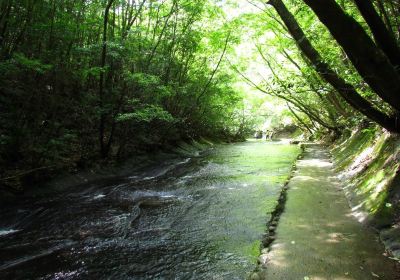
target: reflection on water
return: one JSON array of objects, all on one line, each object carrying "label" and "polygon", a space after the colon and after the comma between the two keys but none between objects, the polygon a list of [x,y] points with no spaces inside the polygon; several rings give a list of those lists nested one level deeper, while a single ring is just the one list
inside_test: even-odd
[{"label": "reflection on water", "polygon": [[191,158],[167,158],[158,164],[124,178],[95,183],[96,185],[77,186],[64,193],[49,195],[40,199],[26,199],[11,208],[0,210],[0,279],[78,279],[87,277],[105,279],[244,279],[254,269],[262,233],[264,232],[268,213],[272,211],[282,185],[298,152],[298,148],[294,146],[253,141],[239,144],[217,146],[202,155]]}]

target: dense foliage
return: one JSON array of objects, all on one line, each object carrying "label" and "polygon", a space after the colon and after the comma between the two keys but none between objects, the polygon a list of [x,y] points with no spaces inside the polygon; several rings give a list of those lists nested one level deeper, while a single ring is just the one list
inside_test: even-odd
[{"label": "dense foliage", "polygon": [[250,84],[266,94],[275,96],[287,102],[288,107],[298,124],[312,135],[323,135],[329,132],[336,137],[345,129],[357,126],[366,119],[372,121],[392,132],[400,132],[399,114],[400,70],[399,25],[400,5],[398,0],[352,1],[281,0],[261,1],[253,0],[252,3],[261,11],[258,17],[248,16],[244,19],[257,29],[255,36],[255,49],[266,68],[261,78],[255,79],[238,70]]},{"label": "dense foliage", "polygon": [[242,96],[231,85],[233,76],[218,70],[224,63],[224,58],[235,40],[228,25],[222,21],[223,11],[211,1],[173,0],[169,1],[141,0],[76,0],[70,1],[48,0],[29,0],[23,1],[5,0],[0,3],[0,149],[2,170],[34,169],[40,167],[78,167],[99,158],[113,158],[155,148],[175,141],[202,136],[228,138],[242,138],[246,128],[240,126],[242,119],[240,107]]},{"label": "dense foliage", "polygon": [[[219,0],[192,1],[186,0],[5,0],[0,2],[0,128],[0,177],[4,178],[39,169],[81,168],[100,159],[114,159],[149,150],[182,140],[204,136],[223,139],[243,139],[254,127],[255,122],[276,128],[287,123],[288,117],[309,136],[316,138],[328,135],[338,137],[344,129],[373,121],[391,132],[400,132],[400,47],[400,0],[325,0],[271,0],[267,3],[260,0],[239,1]],[[282,101],[248,96],[254,89]]]}]

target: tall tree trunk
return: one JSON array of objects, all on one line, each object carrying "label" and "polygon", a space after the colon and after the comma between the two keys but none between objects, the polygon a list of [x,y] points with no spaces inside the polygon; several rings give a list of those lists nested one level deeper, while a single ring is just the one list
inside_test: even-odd
[{"label": "tall tree trunk", "polygon": [[272,5],[278,13],[284,23],[289,31],[289,32],[296,42],[298,47],[307,59],[311,62],[322,79],[331,84],[344,100],[346,100],[352,107],[380,125],[390,131],[396,132],[400,132],[400,125],[396,117],[391,117],[374,108],[371,103],[358,94],[354,87],[348,83],[331,69],[328,64],[325,63],[320,55],[314,47],[313,47],[296,20],[281,0],[270,0],[268,4]]},{"label": "tall tree trunk", "polygon": [[371,30],[377,44],[385,53],[389,59],[392,65],[396,67],[400,67],[400,50],[394,37],[383,21],[376,11],[371,0],[354,0],[356,4],[362,15],[366,21]]},{"label": "tall tree trunk", "polygon": [[52,2],[51,17],[50,28],[48,40],[47,47],[48,50],[52,50],[54,46],[54,26],[56,10],[56,1],[54,0]]},{"label": "tall tree trunk", "polygon": [[33,16],[33,12],[36,2],[35,0],[31,0],[26,2],[26,15],[24,23],[18,34],[16,36],[14,41],[10,44],[8,52],[5,55],[10,56],[18,49],[19,45],[23,42],[27,30],[30,25]]},{"label": "tall tree trunk", "polygon": [[203,89],[197,97],[195,102],[194,104],[196,107],[199,103],[201,99],[207,92],[214,78],[214,77],[219,69],[221,63],[226,53],[227,49],[231,34],[230,30],[225,41],[224,48],[220,57],[217,64],[213,70],[210,77],[207,82]]},{"label": "tall tree trunk", "polygon": [[[168,16],[167,14],[166,19],[164,22],[163,27],[160,33],[154,46],[153,47],[151,52],[147,60],[147,68],[150,66],[153,59],[154,58],[158,47],[161,42],[167,27],[170,20],[174,12],[175,6],[176,8],[177,2],[175,1],[174,0],[170,10]],[[156,32],[156,31],[157,30],[153,31]]]},{"label": "tall tree trunk", "polygon": [[[383,0],[377,0],[376,3],[377,6],[382,18],[384,23],[386,26],[386,27],[393,37],[394,37],[394,31],[393,33],[392,23],[388,13],[384,4]],[[392,0],[387,1],[390,2],[392,5]]]},{"label": "tall tree trunk", "polygon": [[[9,17],[11,11],[12,5],[12,1],[7,1],[9,2],[4,2],[2,6],[2,12],[0,18],[0,50],[2,47],[3,43],[5,39],[5,35],[7,30]],[[3,10],[4,7],[4,12]]]},{"label": "tall tree trunk", "polygon": [[104,74],[105,69],[104,68],[106,64],[107,46],[107,36],[109,16],[109,12],[114,1],[115,0],[109,0],[105,9],[104,19],[103,24],[103,34],[102,43],[101,60],[100,64],[101,70],[99,80],[99,92],[100,114],[99,137],[101,157],[106,158],[108,155],[108,145],[106,145],[105,136],[106,114],[104,111],[104,84],[105,72]]},{"label": "tall tree trunk", "polygon": [[354,66],[363,78],[380,97],[398,111],[400,111],[400,75],[380,48],[378,48],[360,24],[352,17],[346,14],[334,0],[303,0],[316,14],[321,21],[329,30],[332,35],[343,48]]},{"label": "tall tree trunk", "polygon": [[398,0],[393,0],[389,2],[390,12],[391,13],[393,22],[391,28],[392,31],[396,40],[399,40],[400,26],[400,19],[399,21],[400,13],[400,1]]}]

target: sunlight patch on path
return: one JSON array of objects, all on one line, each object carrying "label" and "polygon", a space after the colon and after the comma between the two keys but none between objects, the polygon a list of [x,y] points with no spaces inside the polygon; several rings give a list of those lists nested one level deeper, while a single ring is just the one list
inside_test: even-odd
[{"label": "sunlight patch on path", "polygon": [[356,221],[346,199],[340,182],[335,175],[328,154],[320,145],[307,145],[303,160],[299,160],[297,165],[298,169],[288,186],[289,188],[285,211],[282,215],[276,231],[276,238],[269,249],[264,249],[260,260],[262,269],[260,275],[262,279],[275,280],[282,279],[333,280],[384,279],[391,280],[400,279],[394,262],[383,256],[384,249],[373,232]]}]

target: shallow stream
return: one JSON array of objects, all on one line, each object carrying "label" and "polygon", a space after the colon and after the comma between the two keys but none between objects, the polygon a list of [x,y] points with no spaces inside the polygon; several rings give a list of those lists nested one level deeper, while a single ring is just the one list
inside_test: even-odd
[{"label": "shallow stream", "polygon": [[64,191],[38,198],[25,198],[13,206],[0,209],[0,279],[85,279],[89,278],[104,279],[245,279],[255,268],[261,239],[269,213],[273,210],[284,182],[299,151],[297,146],[280,143],[270,143],[263,141],[251,141],[232,145],[217,145],[203,153],[187,157],[173,155],[165,156],[155,165],[148,166],[127,176],[101,180],[95,183],[79,185]]}]

